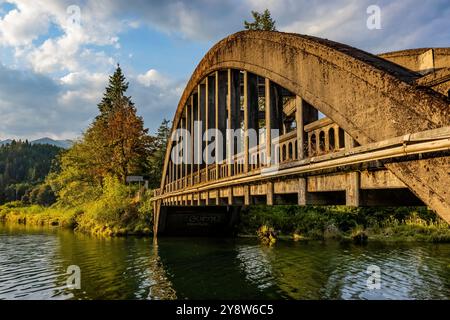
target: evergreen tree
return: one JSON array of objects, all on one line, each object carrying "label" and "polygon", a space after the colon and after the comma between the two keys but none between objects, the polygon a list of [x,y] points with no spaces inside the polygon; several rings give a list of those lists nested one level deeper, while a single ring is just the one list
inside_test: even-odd
[{"label": "evergreen tree", "polygon": [[147,162],[150,152],[151,138],[148,134],[148,129],[144,128],[143,118],[137,115],[137,111],[130,97],[125,96],[128,85],[119,65],[110,79],[102,100],[99,106],[99,114],[83,135],[81,140],[75,143],[72,148],[61,156],[58,166],[60,170],[49,177],[49,182],[57,192],[60,200],[64,204],[71,205],[95,198],[103,185],[105,178],[112,177],[124,183],[128,175],[144,175],[148,170]]},{"label": "evergreen tree", "polygon": [[119,104],[118,102],[132,105],[131,98],[124,95],[127,90],[129,85],[129,84],[123,74],[119,64],[117,64],[117,67],[113,75],[109,76],[109,83],[106,89],[101,102],[98,105],[100,113],[96,118],[100,118],[106,116]]},{"label": "evergreen tree", "polygon": [[36,144],[32,145],[28,142],[14,141],[9,144],[0,146],[0,204],[6,202],[16,200],[20,200],[24,194],[28,192],[37,185],[43,182],[50,170],[52,162],[63,149],[55,146],[43,144]]},{"label": "evergreen tree", "polygon": [[276,31],[275,24],[275,22],[271,17],[270,11],[267,9],[262,13],[260,13],[256,11],[251,11],[252,14],[255,21],[251,22],[244,21],[244,26],[246,30],[255,30],[272,31]]},{"label": "evergreen tree", "polygon": [[153,141],[152,146],[152,150],[151,154],[149,158],[149,174],[150,178],[149,185],[152,188],[159,188],[160,185],[162,172],[167,148],[167,144],[170,136],[170,121],[164,119],[158,129]]}]

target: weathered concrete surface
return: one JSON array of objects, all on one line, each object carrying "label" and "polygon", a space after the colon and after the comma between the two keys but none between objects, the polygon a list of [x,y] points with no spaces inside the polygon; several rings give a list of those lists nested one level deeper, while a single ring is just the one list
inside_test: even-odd
[{"label": "weathered concrete surface", "polygon": [[[212,48],[200,62],[188,83],[180,100],[174,120],[174,128],[176,128],[184,107],[190,95],[202,79],[213,71],[228,68],[234,68],[249,71],[270,79],[304,99],[333,120],[360,144],[378,141],[411,133],[450,125],[450,110],[446,97],[440,93],[418,87],[415,83],[421,75],[412,71],[373,55],[345,45],[314,37],[276,32],[247,31],[234,34],[221,41]],[[404,183],[442,216],[448,220],[449,196],[442,191],[450,189],[450,179],[445,179],[449,167],[445,160],[433,162],[433,169],[440,178],[441,187],[435,186],[436,180],[430,177],[430,173],[425,170],[410,170],[410,163],[401,163],[389,166],[390,170]],[[167,161],[171,147],[171,142],[168,148],[161,187],[164,186],[167,167]],[[418,183],[417,181],[429,182],[429,184]]]},{"label": "weathered concrete surface", "polygon": [[421,48],[419,49],[411,49],[392,52],[385,53],[378,55],[381,57],[404,67],[410,70],[420,72],[425,72],[431,69],[438,69],[448,67],[450,67],[450,48]]},{"label": "weathered concrete surface", "polygon": [[401,180],[424,202],[440,214],[441,217],[450,223],[450,157],[444,157],[442,158],[436,158],[396,163],[385,164],[385,166],[390,170]]},{"label": "weathered concrete surface", "polygon": [[447,98],[450,98],[449,94],[450,88],[450,67],[445,67],[447,68],[442,68],[429,73],[421,78],[417,79],[416,84],[420,86],[428,87],[442,94],[447,96]]}]

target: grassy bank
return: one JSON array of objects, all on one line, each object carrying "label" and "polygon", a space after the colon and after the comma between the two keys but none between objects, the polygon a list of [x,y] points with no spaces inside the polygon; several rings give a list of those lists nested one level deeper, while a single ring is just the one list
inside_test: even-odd
[{"label": "grassy bank", "polygon": [[107,197],[102,197],[98,200],[86,203],[76,207],[66,207],[59,205],[48,207],[33,205],[26,206],[19,202],[10,202],[0,207],[0,222],[12,223],[41,226],[57,226],[71,229],[85,233],[102,236],[146,235],[151,234],[151,208],[148,195],[143,195],[140,199],[123,196],[115,198]]},{"label": "grassy bank", "polygon": [[433,212],[421,207],[381,208],[351,208],[343,206],[332,206],[320,207],[276,206],[272,207],[264,206],[249,207],[242,213],[238,233],[248,235],[261,234],[261,229],[267,234],[268,229],[279,238],[290,238],[296,240],[318,240],[329,239],[366,241],[364,240],[406,241],[450,242],[450,226]]}]

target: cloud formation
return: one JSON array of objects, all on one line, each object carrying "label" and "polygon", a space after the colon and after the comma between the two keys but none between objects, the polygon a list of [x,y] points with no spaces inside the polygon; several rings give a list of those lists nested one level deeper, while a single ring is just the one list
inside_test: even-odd
[{"label": "cloud formation", "polygon": [[[243,21],[251,19],[250,11],[269,9],[277,23],[278,30],[314,35],[346,43],[371,52],[377,53],[414,47],[447,46],[450,41],[449,27],[450,3],[446,0],[411,0],[397,1],[379,0],[376,4],[381,8],[381,30],[369,30],[366,26],[368,5],[374,4],[372,0],[305,1],[289,0],[208,0],[165,0],[131,0],[125,1],[95,0],[0,0],[0,130],[0,138],[38,138],[45,135],[57,138],[74,138],[90,123],[97,111],[97,104],[117,61],[126,61],[122,65],[130,85],[129,91],[148,127],[154,131],[164,116],[171,119],[185,84],[191,74],[174,75],[161,70],[167,63],[164,52],[169,44],[178,51],[173,55],[186,58],[186,45],[202,48],[202,52],[226,35],[242,29]],[[132,61],[147,48],[141,40],[145,34],[155,35],[156,51],[148,61]],[[79,5],[80,15],[69,9],[72,4]],[[192,54],[191,60],[193,69],[200,59]]]}]

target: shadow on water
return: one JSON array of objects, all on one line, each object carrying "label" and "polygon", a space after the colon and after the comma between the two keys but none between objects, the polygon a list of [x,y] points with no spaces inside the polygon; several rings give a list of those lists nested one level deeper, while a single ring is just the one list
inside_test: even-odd
[{"label": "shadow on water", "polygon": [[[98,238],[63,230],[0,225],[0,299],[7,299],[239,299],[450,299],[450,244],[370,243],[364,247],[350,244],[311,242],[307,243],[279,242],[273,247],[261,246],[255,239],[193,238],[160,238],[157,242],[147,238]],[[67,289],[67,268],[71,265],[78,265],[81,270],[81,290]],[[366,283],[370,275],[366,270],[371,264],[380,268],[380,290],[370,290]]]}]

